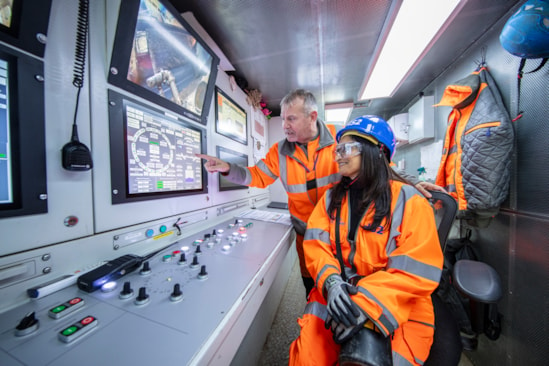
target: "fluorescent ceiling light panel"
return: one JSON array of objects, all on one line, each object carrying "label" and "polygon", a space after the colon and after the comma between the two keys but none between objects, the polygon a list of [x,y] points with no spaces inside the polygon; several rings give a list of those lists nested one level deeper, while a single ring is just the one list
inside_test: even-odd
[{"label": "fluorescent ceiling light panel", "polygon": [[466,1],[454,0],[403,0],[397,15],[377,60],[373,70],[370,74],[360,100],[391,96],[403,80],[430,47],[441,29],[449,23],[450,18],[457,6]]},{"label": "fluorescent ceiling light panel", "polygon": [[339,104],[325,105],[325,118],[327,123],[338,123],[342,124],[346,123],[351,111],[353,107],[353,103],[341,103]]}]

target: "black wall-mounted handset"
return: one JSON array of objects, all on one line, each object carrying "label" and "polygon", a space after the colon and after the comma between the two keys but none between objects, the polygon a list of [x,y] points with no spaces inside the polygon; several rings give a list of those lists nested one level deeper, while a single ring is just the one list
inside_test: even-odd
[{"label": "black wall-mounted handset", "polygon": [[85,171],[89,170],[93,167],[93,163],[90,151],[87,146],[79,141],[76,122],[79,102],[80,92],[84,82],[84,77],[86,54],[88,32],[89,24],[89,0],[79,0],[78,18],[76,38],[75,55],[75,60],[73,72],[73,85],[78,89],[77,93],[72,132],[71,141],[62,147],[62,164],[64,169],[74,171]]}]

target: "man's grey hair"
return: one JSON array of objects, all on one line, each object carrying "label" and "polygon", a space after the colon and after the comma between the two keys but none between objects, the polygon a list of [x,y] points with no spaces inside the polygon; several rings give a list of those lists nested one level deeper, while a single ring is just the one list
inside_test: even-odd
[{"label": "man's grey hair", "polygon": [[310,91],[302,89],[296,89],[287,94],[282,100],[280,104],[282,110],[284,110],[295,103],[297,99],[303,100],[304,109],[304,113],[309,114],[314,111],[318,113],[318,106],[316,100],[314,96]]}]

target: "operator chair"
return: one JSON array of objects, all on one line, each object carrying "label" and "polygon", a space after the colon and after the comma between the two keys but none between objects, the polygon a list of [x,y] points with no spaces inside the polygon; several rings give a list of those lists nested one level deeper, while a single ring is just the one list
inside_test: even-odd
[{"label": "operator chair", "polygon": [[[496,340],[499,336],[501,329],[501,316],[497,310],[497,301],[502,297],[502,288],[501,281],[496,271],[490,266],[484,262],[461,259],[454,264],[452,272],[453,285],[459,292],[469,300],[471,307],[470,311],[473,329],[475,336],[484,333],[490,340]],[[432,298],[435,316],[435,332],[429,356],[423,366],[458,366],[463,348],[463,344],[459,328],[456,319],[444,301],[434,292]],[[434,208],[436,222],[439,239],[443,253],[445,252],[447,238],[458,211],[457,203],[453,197],[445,193],[430,190],[432,197],[430,201]],[[477,347],[475,342],[470,351]]]},{"label": "operator chair", "polygon": [[[427,360],[425,361],[424,366],[456,366],[459,362],[463,348],[459,328],[456,320],[445,303],[441,300],[439,296],[434,293],[431,295],[435,316],[435,329],[432,346]],[[453,197],[445,193],[436,191],[430,191],[432,196],[429,200],[433,205],[439,240],[443,253],[444,253],[446,245],[446,240],[453,224],[458,210],[457,202]]]}]

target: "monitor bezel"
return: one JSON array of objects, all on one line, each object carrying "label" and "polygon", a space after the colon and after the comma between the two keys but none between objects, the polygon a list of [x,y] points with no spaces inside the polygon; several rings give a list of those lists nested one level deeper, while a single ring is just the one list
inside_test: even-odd
[{"label": "monitor bezel", "polygon": [[47,33],[49,22],[52,0],[16,0],[12,9],[13,11],[11,22],[12,26],[8,27],[0,24],[0,41],[17,48],[33,54],[39,57],[43,57],[45,50]]},{"label": "monitor bezel", "polygon": [[[217,87],[215,89],[215,128],[217,133],[240,143],[247,146],[248,140],[248,115],[245,109],[243,108],[230,97],[221,88]],[[237,109],[244,114],[244,129],[245,127],[244,135],[245,137],[243,138],[237,134],[230,131],[222,130],[219,115],[219,96],[224,98],[234,105],[236,109]]]},{"label": "monitor bezel", "polygon": [[206,154],[207,148],[206,129],[190,123],[182,118],[162,110],[156,107],[119,93],[112,90],[108,89],[109,123],[110,160],[111,176],[111,200],[112,204],[118,204],[170,198],[194,195],[208,193],[207,174],[204,166],[200,161],[201,169],[201,183],[202,188],[198,189],[132,194],[129,193],[128,182],[128,163],[126,129],[126,120],[124,102],[126,101],[154,113],[162,114],[167,118],[184,126],[200,133],[201,137],[201,152]]},{"label": "monitor bezel", "polygon": [[0,57],[8,62],[9,85],[10,133],[12,164],[12,190],[13,202],[0,204],[0,219],[3,218],[48,213],[46,162],[45,127],[45,113],[44,66],[42,61],[0,44]]},{"label": "monitor bezel", "polygon": [[219,62],[219,58],[207,44],[169,2],[165,0],[157,0],[165,6],[172,14],[209,54],[212,58],[212,63],[202,111],[200,116],[189,110],[127,79],[130,57],[135,34],[135,29],[137,22],[140,0],[126,0],[121,2],[118,21],[117,25],[108,77],[108,82],[113,85],[170,110],[195,122],[199,122],[203,125],[207,125],[211,102],[213,97]]},{"label": "monitor bezel", "polygon": [[[216,148],[216,156],[221,159],[221,153],[222,151],[226,153],[246,160],[246,166],[247,166],[249,158],[247,154],[242,153],[218,145]],[[220,192],[244,189],[248,189],[249,187],[245,185],[237,185],[228,187],[226,186],[222,187],[222,180],[225,179],[221,174],[218,174],[218,188]]]}]

